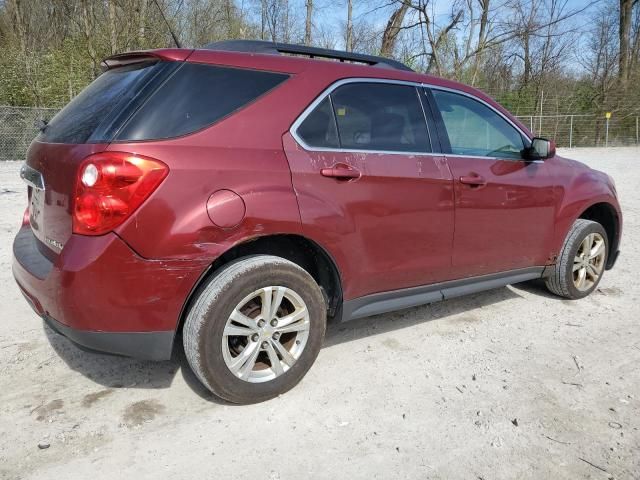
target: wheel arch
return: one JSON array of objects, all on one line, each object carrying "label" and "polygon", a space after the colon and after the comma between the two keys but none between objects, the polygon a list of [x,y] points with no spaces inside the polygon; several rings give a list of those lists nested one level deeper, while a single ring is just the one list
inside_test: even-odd
[{"label": "wheel arch", "polygon": [[328,306],[328,317],[333,318],[339,316],[341,311],[342,297],[342,279],[335,261],[329,253],[317,243],[304,236],[296,234],[275,234],[256,237],[235,245],[216,258],[202,274],[191,290],[185,301],[181,310],[176,329],[176,333],[181,331],[189,309],[198,294],[210,278],[225,265],[232,261],[245,256],[261,254],[275,255],[286,259],[298,265],[309,273],[320,286]]},{"label": "wheel arch", "polygon": [[584,209],[577,218],[594,221],[602,225],[608,237],[607,267],[609,267],[614,259],[613,253],[617,252],[619,244],[621,223],[617,209],[610,202],[602,201],[593,204]]}]

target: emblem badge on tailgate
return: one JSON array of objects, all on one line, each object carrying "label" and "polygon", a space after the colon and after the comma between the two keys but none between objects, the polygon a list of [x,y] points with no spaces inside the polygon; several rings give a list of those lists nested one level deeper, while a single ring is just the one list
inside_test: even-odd
[{"label": "emblem badge on tailgate", "polygon": [[64,245],[60,242],[56,240],[52,239],[48,237],[45,237],[45,239],[46,243],[52,246],[57,249],[62,250],[63,246]]}]

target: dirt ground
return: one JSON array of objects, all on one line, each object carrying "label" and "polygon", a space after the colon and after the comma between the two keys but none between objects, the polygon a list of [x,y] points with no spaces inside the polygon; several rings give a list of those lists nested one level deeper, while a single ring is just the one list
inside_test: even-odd
[{"label": "dirt ground", "polygon": [[27,200],[18,176],[19,163],[0,163],[0,479],[222,478],[283,479],[297,478],[562,479],[593,478],[640,479],[640,285],[640,148],[566,149],[563,153],[607,172],[616,179],[625,217],[621,256],[615,269],[607,273],[594,295],[579,301],[563,301],[528,283],[330,327],[324,348],[306,378],[292,392],[264,404],[238,407],[216,402],[200,387],[184,361],[149,363],[81,351],[63,338],[45,328],[20,295],[11,275],[11,244]]}]

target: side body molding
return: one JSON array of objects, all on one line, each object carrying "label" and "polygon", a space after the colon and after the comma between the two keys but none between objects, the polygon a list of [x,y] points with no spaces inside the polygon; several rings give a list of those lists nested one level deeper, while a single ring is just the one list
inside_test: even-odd
[{"label": "side body molding", "polygon": [[347,301],[343,303],[342,322],[436,302],[469,294],[501,287],[508,285],[543,277],[545,273],[545,266],[541,266],[515,270],[482,276],[444,282],[430,285],[373,294]]}]

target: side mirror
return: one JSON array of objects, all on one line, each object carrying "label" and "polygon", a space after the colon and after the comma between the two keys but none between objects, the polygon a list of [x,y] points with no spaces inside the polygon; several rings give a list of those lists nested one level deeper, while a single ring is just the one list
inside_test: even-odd
[{"label": "side mirror", "polygon": [[523,150],[523,158],[526,160],[543,160],[555,156],[556,151],[555,142],[539,137],[534,137],[532,140],[531,145]]}]

